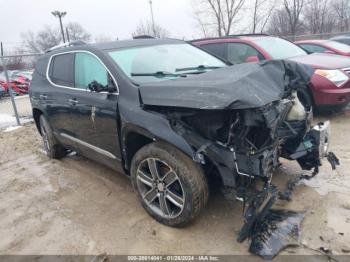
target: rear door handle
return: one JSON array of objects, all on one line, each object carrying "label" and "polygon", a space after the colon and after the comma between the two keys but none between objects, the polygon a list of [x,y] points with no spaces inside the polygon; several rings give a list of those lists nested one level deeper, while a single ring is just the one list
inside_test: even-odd
[{"label": "rear door handle", "polygon": [[71,105],[75,105],[79,103],[77,99],[75,97],[74,99],[70,99],[68,100]]},{"label": "rear door handle", "polygon": [[43,94],[39,96],[40,99],[45,100],[48,98],[47,95]]}]

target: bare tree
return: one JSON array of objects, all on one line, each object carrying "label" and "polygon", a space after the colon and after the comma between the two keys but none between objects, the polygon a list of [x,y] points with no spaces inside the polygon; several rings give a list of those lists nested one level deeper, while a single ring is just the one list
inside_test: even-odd
[{"label": "bare tree", "polygon": [[[23,53],[21,49],[17,47],[13,48],[8,48],[10,49],[5,48],[4,53],[5,56],[14,56],[12,57],[8,57],[4,58],[4,61],[8,70],[18,70],[23,69],[27,67],[29,67],[30,57],[29,59],[22,56],[16,56]],[[4,70],[1,59],[0,62],[0,72]]]},{"label": "bare tree", "polygon": [[41,52],[47,49],[59,44],[61,42],[61,38],[62,38],[59,30],[53,29],[53,28],[49,26],[45,26],[43,30],[39,31],[36,35],[35,33],[30,31],[25,33],[22,33],[21,36],[23,43],[23,48],[24,48],[30,52],[37,53]]},{"label": "bare tree", "polygon": [[210,24],[209,24],[205,22],[201,13],[201,11],[195,11],[194,14],[194,18],[196,21],[201,31],[203,36],[206,38],[212,35],[209,30],[209,28]]},{"label": "bare tree", "polygon": [[292,36],[296,36],[297,31],[301,25],[301,15],[304,7],[305,1],[306,0],[283,0],[283,5],[287,15],[287,20],[289,24],[289,28],[290,32],[289,32]]},{"label": "bare tree", "polygon": [[287,15],[286,10],[282,8],[283,9],[278,9],[274,11],[271,19],[270,22],[268,30],[268,33],[275,35],[284,36],[289,34],[290,32],[289,26],[290,27],[288,20],[286,19]]},{"label": "bare tree", "polygon": [[160,38],[165,38],[170,36],[170,35],[169,31],[157,24],[154,25],[154,30],[153,27],[152,22],[148,21],[145,22],[141,21],[135,30],[132,34],[133,36],[142,35],[146,35],[155,37]]},{"label": "bare tree", "polygon": [[[21,36],[23,44],[22,49],[28,52],[33,53],[37,53],[42,52],[56,45],[60,44],[62,39],[61,32],[59,28],[54,28],[46,25],[43,29],[36,33],[30,31],[25,33],[22,33]],[[90,35],[82,27],[82,26],[77,23],[68,24],[70,36],[71,40],[90,40]]]},{"label": "bare tree", "polygon": [[67,29],[70,41],[81,40],[86,41],[90,41],[91,39],[91,34],[86,31],[79,23],[75,22],[71,22],[67,24]]},{"label": "bare tree", "polygon": [[312,34],[319,34],[332,32],[335,27],[335,17],[330,7],[329,0],[318,0],[316,1],[311,1],[306,5],[304,13],[304,22],[308,32]]},{"label": "bare tree", "polygon": [[332,2],[332,6],[336,16],[338,30],[342,32],[344,31],[348,31],[350,28],[350,0],[333,0]]},{"label": "bare tree", "polygon": [[203,27],[212,27],[218,36],[226,36],[231,34],[232,27],[240,12],[246,0],[195,0],[197,1],[195,5],[196,7],[195,13],[198,16],[197,21],[200,21],[200,25]]},{"label": "bare tree", "polygon": [[276,2],[276,0],[254,0],[253,4],[254,4],[253,8],[252,31],[251,31],[254,35],[258,30],[261,34],[264,31],[267,24],[275,8]]},{"label": "bare tree", "polygon": [[[5,59],[6,69],[9,70],[20,70],[26,68],[26,64],[23,58],[24,57],[10,57],[12,58],[7,58]],[[3,71],[4,69],[2,65],[0,65],[0,71]],[[8,55],[16,54],[17,53],[12,53]]]}]

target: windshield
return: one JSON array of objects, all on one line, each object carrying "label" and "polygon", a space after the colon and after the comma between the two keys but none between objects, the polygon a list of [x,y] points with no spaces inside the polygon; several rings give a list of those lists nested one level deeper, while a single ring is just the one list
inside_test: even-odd
[{"label": "windshield", "polygon": [[287,59],[293,57],[304,55],[308,54],[302,49],[296,45],[290,42],[280,38],[266,37],[265,38],[261,38],[254,40],[254,43],[258,45],[259,47],[263,49],[270,55],[272,59]]},{"label": "windshield", "polygon": [[350,53],[350,46],[348,46],[348,45],[333,41],[329,41],[325,44],[330,47],[340,51],[343,52]]},{"label": "windshield", "polygon": [[225,63],[213,56],[191,45],[184,43],[179,44],[170,44],[136,47],[128,48],[111,51],[108,53],[128,77],[139,83],[166,80],[179,77],[185,77],[189,74],[194,74],[201,73],[220,67],[226,66]]}]

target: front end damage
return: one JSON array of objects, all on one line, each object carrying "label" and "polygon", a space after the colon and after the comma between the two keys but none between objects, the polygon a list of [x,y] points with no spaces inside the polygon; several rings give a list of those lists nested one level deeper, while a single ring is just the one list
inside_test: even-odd
[{"label": "front end damage", "polygon": [[[242,201],[244,206],[244,224],[238,236],[237,240],[241,242],[256,235],[256,230],[266,223],[265,218],[277,216],[271,214],[270,210],[277,199],[289,199],[291,194],[280,192],[271,182],[274,171],[280,166],[279,157],[297,161],[303,170],[313,170],[313,176],[317,174],[322,163],[322,159],[326,157],[334,168],[339,162],[333,153],[327,151],[330,137],[330,125],[328,121],[311,127],[312,117],[312,108],[308,105],[302,105],[298,98],[298,93],[301,89],[306,88],[312,73],[309,68],[303,68],[299,65],[282,61],[276,64],[266,63],[260,65],[249,73],[252,82],[256,75],[261,86],[255,83],[244,81],[252,89],[241,92],[228,103],[230,98],[223,98],[220,105],[217,100],[212,106],[207,100],[208,106],[203,107],[202,103],[192,98],[190,93],[186,93],[193,105],[189,107],[184,98],[178,106],[172,105],[173,100],[166,101],[170,106],[154,103],[155,99],[143,95],[145,110],[159,112],[167,118],[173,130],[184,139],[194,150],[193,159],[201,164],[208,170],[218,173],[221,178],[224,189],[234,195],[235,199]],[[230,90],[227,95],[235,88],[240,88],[241,79],[235,79],[231,87],[226,87],[229,82],[222,83],[221,89],[225,91]],[[178,98],[186,96],[182,93],[172,95]],[[242,72],[250,68],[245,66]],[[200,91],[207,90],[204,86]],[[242,70],[238,68],[233,73]],[[179,88],[187,86],[180,84]],[[278,218],[284,217],[279,214]],[[262,75],[260,69],[264,70]]]}]

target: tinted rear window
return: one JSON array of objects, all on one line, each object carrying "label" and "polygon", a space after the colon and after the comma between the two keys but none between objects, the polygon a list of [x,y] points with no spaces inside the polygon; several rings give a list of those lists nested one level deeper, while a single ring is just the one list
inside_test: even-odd
[{"label": "tinted rear window", "polygon": [[226,55],[227,51],[227,44],[223,43],[214,43],[210,44],[205,44],[201,46],[200,47],[213,54],[221,58],[226,59],[227,59]]},{"label": "tinted rear window", "polygon": [[49,76],[52,82],[55,84],[63,86],[72,87],[74,86],[74,54],[63,54],[61,55],[57,55],[52,58],[50,67]]}]

